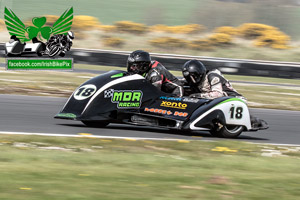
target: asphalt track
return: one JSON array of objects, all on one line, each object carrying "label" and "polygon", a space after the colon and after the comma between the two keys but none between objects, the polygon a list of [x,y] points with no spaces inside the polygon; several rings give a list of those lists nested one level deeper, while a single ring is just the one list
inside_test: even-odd
[{"label": "asphalt track", "polygon": [[[209,133],[205,131],[197,132],[190,134],[183,134],[165,129],[147,127],[116,124],[112,124],[104,128],[91,128],[84,126],[81,122],[69,120],[54,119],[53,117],[63,106],[67,99],[65,98],[42,97],[11,95],[0,95],[0,132],[22,132],[37,133],[70,134],[89,133],[94,135],[107,136],[135,137],[156,138],[191,139],[210,140],[219,140],[221,139],[211,137]],[[251,113],[265,120],[270,124],[270,129],[256,132],[244,132],[239,138],[233,140],[244,141],[248,141],[258,143],[295,144],[300,145],[300,133],[299,129],[300,115],[300,111],[274,110],[268,109],[251,109]]]}]

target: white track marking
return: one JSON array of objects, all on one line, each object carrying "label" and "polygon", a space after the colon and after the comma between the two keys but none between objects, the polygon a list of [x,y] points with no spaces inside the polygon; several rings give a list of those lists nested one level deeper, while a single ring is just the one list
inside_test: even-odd
[{"label": "white track marking", "polygon": [[84,135],[66,134],[46,133],[37,133],[21,132],[17,132],[1,131],[0,134],[17,135],[30,135],[43,136],[47,136],[64,137],[86,137],[93,138],[110,139],[126,139],[143,140],[153,140],[170,141],[186,140],[188,139],[180,139],[162,138],[151,138],[133,137],[126,137],[112,136],[108,136],[90,135]]},{"label": "white track marking", "polygon": [[[14,132],[4,131],[0,131],[0,134],[15,135],[27,135],[46,136],[65,137],[69,137],[84,138],[88,137],[89,138],[109,139],[127,139],[142,140],[146,140],[165,141],[180,141],[184,140],[189,141],[198,141],[200,140],[181,139],[161,138],[154,138],[134,137],[127,137],[111,136],[107,136],[89,135],[82,135],[70,134],[64,134],[44,133],[39,133],[19,132]],[[244,141],[244,142],[252,144],[261,145],[266,145],[281,146],[300,147],[300,145],[296,144],[290,144],[270,143],[259,143]],[[216,142],[221,140],[202,140],[200,141],[207,142]],[[202,136],[201,139],[203,139]]]}]

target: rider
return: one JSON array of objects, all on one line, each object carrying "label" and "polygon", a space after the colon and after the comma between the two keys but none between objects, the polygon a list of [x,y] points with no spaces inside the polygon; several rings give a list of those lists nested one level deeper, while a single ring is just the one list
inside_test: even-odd
[{"label": "rider", "polygon": [[51,36],[47,43],[47,49],[49,50],[52,45],[56,45],[56,44],[60,43],[64,48],[60,54],[60,56],[65,56],[66,51],[68,51],[70,50],[73,43],[72,41],[75,37],[73,32],[72,31],[68,31],[66,35],[64,34],[60,34]]},{"label": "rider", "polygon": [[11,42],[16,41],[20,42],[20,39],[15,36],[17,35],[13,35],[10,37],[10,41],[8,42],[13,43]]},{"label": "rider", "polygon": [[[183,77],[185,78],[184,84],[190,88],[185,90],[185,95],[194,98],[200,98],[213,99],[226,96],[233,96],[241,99],[247,103],[246,97],[244,97],[234,89],[228,80],[222,75],[220,71],[216,69],[212,70],[207,70],[203,63],[197,60],[190,60],[185,63],[182,68]],[[257,128],[268,127],[265,121],[251,115],[250,116],[251,124],[254,129]]]},{"label": "rider", "polygon": [[152,61],[150,56],[148,52],[141,50],[136,50],[131,53],[128,58],[127,63],[127,71],[132,74],[139,74],[143,76],[148,80],[155,86],[164,92],[176,94],[178,96],[183,96],[183,90],[182,83],[173,75],[160,63],[159,62],[154,60]]}]

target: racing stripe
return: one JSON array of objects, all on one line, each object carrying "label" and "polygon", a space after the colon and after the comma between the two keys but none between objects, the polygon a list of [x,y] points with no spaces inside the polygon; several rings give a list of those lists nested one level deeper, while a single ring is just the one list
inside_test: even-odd
[{"label": "racing stripe", "polygon": [[158,67],[156,66],[160,63],[158,61],[154,61],[156,62],[152,65],[152,68]]}]

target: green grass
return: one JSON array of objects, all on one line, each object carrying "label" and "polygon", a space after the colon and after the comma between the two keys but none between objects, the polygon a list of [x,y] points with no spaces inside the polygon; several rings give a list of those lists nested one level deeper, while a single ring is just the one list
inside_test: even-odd
[{"label": "green grass", "polygon": [[[236,142],[172,141],[135,141],[82,138],[63,138],[35,136],[14,136],[0,135],[0,148],[1,152],[0,159],[0,199],[7,199],[11,200],[24,199],[32,200],[36,199],[55,200],[76,199],[146,199],[159,200],[170,199],[174,200],[185,199],[205,199],[209,200],[228,199],[280,199],[291,200],[296,199],[300,196],[299,185],[300,178],[298,160],[300,155],[299,150],[293,147],[285,148]],[[274,158],[261,156],[264,150],[281,152],[285,156]],[[64,148],[64,150],[46,150],[47,147],[57,147]]]}]

